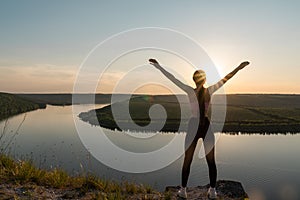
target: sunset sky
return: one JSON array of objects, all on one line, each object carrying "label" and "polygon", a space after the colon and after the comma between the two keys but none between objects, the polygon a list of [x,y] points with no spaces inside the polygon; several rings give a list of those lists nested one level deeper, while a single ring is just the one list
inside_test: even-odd
[{"label": "sunset sky", "polygon": [[[76,74],[81,64],[90,51],[98,44],[110,36],[129,29],[148,27],[159,27],[172,29],[185,34],[197,41],[203,48],[216,65],[222,76],[234,69],[241,61],[249,60],[252,64],[242,71],[227,84],[225,89],[227,93],[277,93],[300,94],[300,58],[299,54],[300,50],[300,1],[295,0],[237,1],[179,1],[174,0],[164,1],[41,1],[20,1],[8,0],[0,2],[0,91],[15,93],[68,93],[72,92]],[[111,92],[112,84],[109,80],[118,79],[119,74],[127,73],[125,67],[119,66],[118,70],[109,78],[102,80],[103,84],[97,92]],[[180,62],[170,62],[166,59],[164,65],[173,66],[176,72],[189,76],[193,72],[190,68],[183,72],[184,68],[179,68]],[[193,85],[191,77],[185,77],[187,84]],[[149,70],[158,73],[149,65]],[[148,90],[138,92],[156,92]],[[114,51],[108,47],[107,51]],[[147,73],[143,69],[141,73]]]}]

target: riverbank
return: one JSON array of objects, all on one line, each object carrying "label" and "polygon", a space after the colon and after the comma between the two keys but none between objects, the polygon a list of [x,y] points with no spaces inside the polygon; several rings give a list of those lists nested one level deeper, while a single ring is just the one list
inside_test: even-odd
[{"label": "riverbank", "polygon": [[17,95],[6,93],[4,93],[0,92],[0,121],[12,116],[15,115],[38,109],[41,109],[46,108],[46,104],[42,103],[37,103],[23,98]]}]

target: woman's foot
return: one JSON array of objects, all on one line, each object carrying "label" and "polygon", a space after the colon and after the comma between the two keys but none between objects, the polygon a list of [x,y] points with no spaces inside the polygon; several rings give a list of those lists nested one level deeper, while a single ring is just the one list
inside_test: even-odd
[{"label": "woman's foot", "polygon": [[216,199],[217,197],[217,193],[215,188],[210,187],[208,190],[208,194],[207,194],[209,199]]},{"label": "woman's foot", "polygon": [[177,195],[178,197],[182,198],[187,199],[187,196],[186,187],[182,187],[178,190]]}]

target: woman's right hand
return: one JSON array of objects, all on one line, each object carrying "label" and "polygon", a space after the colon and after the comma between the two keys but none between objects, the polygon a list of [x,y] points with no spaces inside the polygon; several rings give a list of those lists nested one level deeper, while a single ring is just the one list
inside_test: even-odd
[{"label": "woman's right hand", "polygon": [[150,64],[156,67],[160,65],[159,64],[156,59],[150,58],[152,59],[149,59]]}]

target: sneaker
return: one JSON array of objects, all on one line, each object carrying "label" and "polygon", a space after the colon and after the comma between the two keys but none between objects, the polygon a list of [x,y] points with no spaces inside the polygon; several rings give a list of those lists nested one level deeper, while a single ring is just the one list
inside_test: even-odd
[{"label": "sneaker", "polygon": [[208,194],[207,194],[209,199],[216,199],[217,197],[217,193],[215,188],[210,187],[208,190]]},{"label": "sneaker", "polygon": [[182,187],[178,190],[177,195],[178,197],[182,198],[187,199],[187,195],[186,188],[184,187]]}]

